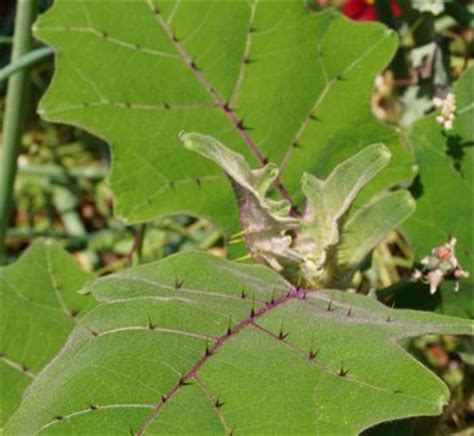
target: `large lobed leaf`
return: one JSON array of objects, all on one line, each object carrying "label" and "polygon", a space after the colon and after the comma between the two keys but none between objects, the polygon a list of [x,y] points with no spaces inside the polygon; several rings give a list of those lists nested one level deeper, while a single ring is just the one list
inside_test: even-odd
[{"label": "large lobed leaf", "polygon": [[[237,228],[237,211],[231,199],[230,184],[213,164],[181,148],[177,137],[180,130],[206,132],[245,156],[253,168],[270,160],[279,164],[283,172],[281,180],[295,201],[300,201],[299,178],[304,171],[323,177],[339,162],[369,144],[382,141],[390,148],[394,157],[389,171],[381,176],[368,194],[411,177],[409,154],[402,149],[396,129],[378,123],[371,114],[369,104],[374,77],[389,61],[397,46],[396,34],[379,24],[355,23],[332,11],[317,15],[308,12],[303,0],[292,2],[253,1],[230,2],[212,1],[78,1],[56,0],[55,4],[35,25],[36,36],[57,48],[55,78],[41,103],[39,112],[46,119],[80,126],[107,140],[112,148],[114,162],[109,182],[116,196],[116,213],[130,221],[142,221],[161,214],[183,212],[211,217],[226,232]],[[278,180],[280,191],[287,196]]]},{"label": "large lobed leaf", "polygon": [[0,427],[2,427],[21,401],[23,391],[37,377],[37,373],[59,352],[68,336],[81,317],[94,305],[94,299],[77,294],[78,289],[91,279],[91,275],[82,271],[74,261],[58,244],[50,242],[38,242],[28,249],[17,263],[0,269],[0,302],[2,318],[1,327],[0,374],[1,382],[1,416]]},{"label": "large lobed leaf", "polygon": [[168,434],[172,433],[237,434],[353,434],[382,421],[417,415],[438,415],[450,396],[445,385],[396,343],[403,338],[431,333],[472,334],[473,324],[469,321],[422,312],[391,310],[368,297],[328,290],[305,293],[293,287],[267,267],[236,264],[200,253],[182,253],[160,261],[96,280],[83,291],[93,295],[103,303],[86,315],[81,325],[76,327],[63,350],[34,382],[22,404],[6,426],[6,433],[81,434]]},{"label": "large lobed leaf", "polygon": [[433,248],[443,244],[453,235],[458,240],[456,254],[461,264],[470,274],[470,278],[462,281],[460,294],[453,294],[450,284],[443,285],[443,309],[446,313],[474,317],[474,271],[472,267],[474,263],[474,212],[473,207],[474,189],[474,102],[474,68],[471,67],[461,78],[454,88],[457,102],[457,112],[453,130],[444,131],[435,120],[436,114],[429,115],[415,123],[409,133],[409,138],[414,150],[420,174],[413,191],[417,201],[417,211],[404,225],[404,231],[415,251],[418,260],[429,254]]}]

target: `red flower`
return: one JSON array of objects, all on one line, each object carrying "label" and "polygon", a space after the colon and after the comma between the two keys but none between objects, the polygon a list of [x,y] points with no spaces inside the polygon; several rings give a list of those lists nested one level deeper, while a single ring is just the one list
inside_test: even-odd
[{"label": "red flower", "polygon": [[[377,21],[377,14],[375,4],[375,0],[347,0],[343,7],[343,13],[350,18],[354,20],[361,21]],[[396,0],[390,0],[392,12],[395,17],[399,17],[401,14],[401,9]]]}]

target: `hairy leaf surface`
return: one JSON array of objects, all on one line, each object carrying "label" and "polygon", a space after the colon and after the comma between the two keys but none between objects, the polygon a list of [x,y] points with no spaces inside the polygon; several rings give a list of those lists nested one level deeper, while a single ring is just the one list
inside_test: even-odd
[{"label": "hairy leaf surface", "polygon": [[[392,153],[382,144],[373,144],[337,166],[325,180],[321,180],[307,173],[302,176],[302,190],[307,198],[307,202],[303,219],[305,231],[312,237],[315,243],[308,255],[314,262],[318,269],[325,263],[329,247],[335,247],[340,241],[340,235],[344,226],[344,222],[354,201],[360,190],[382,170],[390,161]],[[365,256],[372,247],[362,254]]]},{"label": "hairy leaf surface", "polygon": [[447,387],[396,343],[403,338],[432,333],[471,334],[473,325],[469,321],[422,312],[391,310],[368,297],[328,290],[305,293],[293,287],[267,267],[236,264],[200,253],[182,253],[157,262],[98,279],[83,291],[94,295],[102,304],[86,315],[58,357],[36,380],[5,430],[11,433],[33,433],[168,434],[173,433],[230,434],[353,434],[382,421],[417,415],[434,415],[440,413],[449,396]]},{"label": "hairy leaf surface", "polygon": [[82,271],[74,261],[58,244],[38,242],[28,249],[17,263],[0,269],[0,303],[2,315],[1,332],[0,371],[2,391],[1,396],[1,428],[20,402],[24,389],[37,377],[37,373],[58,353],[73,328],[86,311],[92,307],[93,303],[91,296],[84,296],[77,293],[78,289],[91,279],[91,275]]},{"label": "hairy leaf surface", "polygon": [[366,258],[374,247],[403,222],[415,210],[415,203],[408,191],[400,190],[363,205],[346,223],[355,199],[361,190],[390,162],[391,152],[382,144],[373,144],[338,165],[324,181],[306,173],[302,175],[302,190],[307,199],[303,217],[292,215],[288,200],[275,201],[267,197],[268,188],[278,176],[278,167],[273,163],[268,163],[262,168],[251,170],[244,157],[232,151],[214,138],[198,133],[181,132],[180,137],[186,147],[215,162],[229,176],[236,195],[244,240],[253,259],[270,266],[292,282],[307,287],[334,287],[345,290],[354,272]]},{"label": "hairy leaf surface", "polygon": [[270,160],[278,164],[284,172],[276,184],[282,195],[300,202],[299,179],[304,171],[323,177],[339,162],[372,142],[385,142],[394,156],[390,170],[380,177],[371,192],[411,177],[408,152],[403,151],[397,131],[374,120],[369,105],[374,77],[391,59],[397,44],[395,34],[379,24],[354,23],[333,11],[314,16],[307,10],[304,1],[286,2],[254,1],[231,2],[209,1],[78,1],[56,0],[54,7],[35,24],[36,36],[58,49],[54,80],[41,103],[39,112],[45,119],[80,126],[107,140],[112,148],[114,162],[109,182],[116,196],[116,213],[130,221],[141,221],[163,214],[181,212],[212,217],[224,231],[237,229],[237,213],[226,178],[212,164],[180,147],[178,137],[179,130],[206,132],[245,156],[253,168]]}]

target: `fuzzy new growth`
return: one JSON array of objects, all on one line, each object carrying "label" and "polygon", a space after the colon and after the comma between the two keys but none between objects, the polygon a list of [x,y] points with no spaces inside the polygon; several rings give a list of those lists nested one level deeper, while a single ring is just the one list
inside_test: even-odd
[{"label": "fuzzy new growth", "polygon": [[[275,199],[270,196],[269,187],[278,179],[279,166],[264,159],[264,165],[256,170],[250,167],[243,156],[231,150],[213,138],[202,134],[181,132],[180,137],[185,147],[216,163],[228,176],[236,194],[242,231],[231,239],[232,244],[239,241],[241,236],[247,247],[249,255],[254,261],[266,264],[300,287],[346,287],[358,267],[376,245],[414,210],[414,201],[407,192],[402,190],[381,197],[376,201],[370,202],[353,213],[353,203],[361,190],[389,163],[391,156],[389,149],[382,144],[373,144],[361,150],[354,156],[339,164],[324,181],[311,174],[303,173],[301,182],[303,193],[306,197],[306,205],[303,214],[295,213],[287,199]],[[386,210],[391,219],[381,220],[380,214]]]},{"label": "fuzzy new growth", "polygon": [[436,97],[433,99],[433,103],[440,113],[436,118],[437,123],[443,126],[447,130],[452,130],[455,117],[456,107],[456,98],[454,94],[450,92],[446,96],[445,98]]},{"label": "fuzzy new growth", "polygon": [[451,238],[449,242],[433,249],[431,255],[424,257],[421,261],[422,266],[421,270],[416,269],[412,276],[412,280],[429,284],[430,288],[430,293],[434,294],[441,284],[445,281],[454,281],[455,285],[454,290],[459,291],[459,280],[469,276],[469,272],[463,270],[455,254],[455,247],[457,242],[456,238]]}]

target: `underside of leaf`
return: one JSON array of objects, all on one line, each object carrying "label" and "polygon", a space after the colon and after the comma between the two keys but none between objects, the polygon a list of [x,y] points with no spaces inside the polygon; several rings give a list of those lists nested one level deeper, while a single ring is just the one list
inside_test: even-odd
[{"label": "underside of leaf", "polygon": [[232,151],[214,138],[198,133],[181,133],[180,137],[185,147],[215,162],[228,176],[236,194],[239,211],[239,215],[245,241],[248,249],[255,260],[270,265],[274,270],[281,271],[286,263],[295,263],[302,261],[302,257],[291,249],[292,238],[287,232],[298,227],[298,220],[290,216],[290,203],[286,200],[274,200],[267,197],[267,192],[271,184],[278,176],[278,167],[270,162],[260,169],[251,170],[243,156]]},{"label": "underside of leaf", "polygon": [[302,190],[307,199],[306,207],[303,219],[303,237],[310,236],[314,242],[312,250],[303,253],[315,263],[315,269],[321,269],[326,261],[328,247],[335,246],[339,241],[345,219],[358,193],[390,162],[391,152],[382,144],[374,144],[362,150],[358,154],[338,165],[331,173],[326,180],[320,180],[308,173],[304,174],[302,180]]}]

